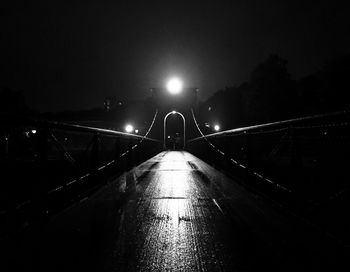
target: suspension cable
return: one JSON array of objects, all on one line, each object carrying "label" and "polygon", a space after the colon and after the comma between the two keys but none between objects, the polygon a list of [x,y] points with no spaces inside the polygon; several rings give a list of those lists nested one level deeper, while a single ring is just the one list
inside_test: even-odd
[{"label": "suspension cable", "polygon": [[[318,231],[322,234],[343,245],[345,241],[343,241],[328,231],[324,229],[312,222],[298,215],[291,211],[288,212],[301,221],[312,227]],[[195,117],[193,109],[191,107],[192,116],[195,124],[198,130],[201,135],[212,148],[223,156],[229,158],[229,161],[245,169],[246,167],[227,155],[210,142],[207,136],[203,134],[201,130]],[[293,191],[283,186],[278,183],[271,180],[256,172],[252,171],[252,174],[262,180],[271,184],[284,191],[289,193],[293,193]],[[343,122],[339,124],[331,124],[308,126],[300,126],[294,128],[301,129],[321,128],[336,127],[349,127],[349,122]],[[337,192],[326,200],[331,201],[344,195],[349,191],[349,187],[346,188]],[[254,132],[249,132],[243,131],[246,133],[241,133],[238,135],[247,134],[256,134],[269,133],[279,131],[287,130],[289,128],[283,128],[279,129],[266,131]],[[230,136],[229,134],[224,136]],[[339,113],[333,114],[338,115]],[[193,140],[200,139],[197,138]]]},{"label": "suspension cable", "polygon": [[[230,157],[224,152],[218,148],[208,140],[208,138],[203,133],[199,127],[198,123],[195,117],[193,109],[191,107],[191,111],[194,122],[199,132],[202,136],[207,142],[215,151],[219,153],[223,156],[229,158],[229,161],[240,167],[244,169],[248,169],[247,168],[246,166],[239,163],[239,162],[234,159]],[[260,179],[264,180],[264,181],[269,183],[286,192],[290,193],[293,192],[289,189],[265,177],[261,174],[253,171],[252,174]]]},{"label": "suspension cable", "polygon": [[192,117],[197,128],[202,137],[206,140],[209,145],[210,145],[215,149],[216,149],[215,147],[207,138],[203,133],[199,127],[199,126],[194,114],[193,108],[191,108]]},{"label": "suspension cable", "polygon": [[[114,163],[116,162],[116,160],[120,159],[125,156],[131,152],[141,144],[147,137],[153,127],[154,124],[157,116],[158,114],[158,109],[156,109],[156,110],[151,123],[147,131],[144,136],[142,136],[141,140],[123,153],[116,159],[113,160],[104,165],[97,169],[100,170],[101,170],[107,166],[109,166]],[[92,174],[88,173],[87,174],[83,176],[73,180],[69,182],[63,186],[60,186],[57,188],[51,190],[47,193],[50,194],[56,192],[64,188],[64,186],[67,186],[71,185],[88,177]]]},{"label": "suspension cable", "polygon": [[154,124],[157,116],[158,114],[158,109],[156,109],[153,119],[146,133],[141,140],[140,143],[146,138],[147,138],[148,135],[153,127]]}]

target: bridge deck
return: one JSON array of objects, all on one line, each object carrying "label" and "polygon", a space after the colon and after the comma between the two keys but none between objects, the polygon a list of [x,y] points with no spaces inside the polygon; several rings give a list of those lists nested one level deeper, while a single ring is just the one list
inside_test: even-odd
[{"label": "bridge deck", "polygon": [[44,242],[41,246],[39,261],[42,271],[197,271],[319,271],[323,268],[331,268],[337,262],[334,249],[330,243],[315,231],[275,208],[272,204],[247,191],[235,182],[188,152],[171,151],[161,153],[122,176],[114,180],[91,197],[56,216],[49,224],[46,230]]}]

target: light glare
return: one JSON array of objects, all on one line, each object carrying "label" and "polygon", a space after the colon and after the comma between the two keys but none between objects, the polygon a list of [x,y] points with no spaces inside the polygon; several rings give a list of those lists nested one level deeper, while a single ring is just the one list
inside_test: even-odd
[{"label": "light glare", "polygon": [[219,131],[220,130],[220,126],[218,125],[214,125],[214,129],[215,131]]},{"label": "light glare", "polygon": [[181,92],[182,90],[183,84],[181,80],[177,78],[173,78],[169,80],[167,84],[167,90],[172,94],[177,94]]},{"label": "light glare", "polygon": [[132,125],[131,124],[127,124],[125,127],[125,130],[127,133],[131,133],[134,129]]}]

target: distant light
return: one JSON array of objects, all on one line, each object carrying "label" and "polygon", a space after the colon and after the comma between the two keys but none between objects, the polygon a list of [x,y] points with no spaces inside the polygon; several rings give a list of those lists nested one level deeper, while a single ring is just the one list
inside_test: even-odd
[{"label": "distant light", "polygon": [[169,80],[167,84],[167,89],[171,94],[176,95],[174,94],[178,94],[182,91],[183,85],[183,84],[181,80],[177,78],[173,78]]},{"label": "distant light", "polygon": [[134,129],[134,128],[131,124],[127,124],[125,127],[125,131],[128,133],[131,133]]},{"label": "distant light", "polygon": [[220,126],[218,125],[214,125],[214,129],[215,131],[219,131],[220,130]]},{"label": "distant light", "polygon": [[139,130],[137,129],[135,129],[135,133],[138,134],[139,132]]},{"label": "distant light", "polygon": [[36,134],[37,131],[34,129],[30,131],[33,133],[31,134]]},{"label": "distant light", "polygon": [[168,134],[167,138],[170,139],[170,136]]},{"label": "distant light", "polygon": [[210,124],[209,123],[205,123],[205,127],[210,128]]},{"label": "distant light", "polygon": [[174,110],[170,113],[175,114],[176,114],[176,111]]}]

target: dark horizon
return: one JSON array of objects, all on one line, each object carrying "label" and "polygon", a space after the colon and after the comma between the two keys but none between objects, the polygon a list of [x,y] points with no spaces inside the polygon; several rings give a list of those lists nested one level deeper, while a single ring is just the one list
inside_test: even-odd
[{"label": "dark horizon", "polygon": [[30,107],[42,111],[54,111],[88,109],[102,103],[106,96],[115,95],[121,99],[137,99],[147,97],[150,88],[164,86],[167,79],[174,74],[184,79],[185,85],[200,88],[199,96],[203,101],[222,88],[239,85],[249,79],[250,72],[271,54],[277,54],[288,61],[288,69],[293,79],[299,79],[320,69],[325,62],[339,56],[348,54],[350,46],[349,22],[346,5],[329,1],[322,1],[316,4],[293,1],[280,2],[271,0],[263,4],[258,1],[219,2],[212,4],[204,3],[178,3],[174,6],[163,3],[150,4],[146,3],[130,4],[124,3],[95,3],[91,1],[83,5],[41,2],[28,4],[19,2],[6,4],[2,18],[2,62],[1,85],[16,90],[23,90]]}]

